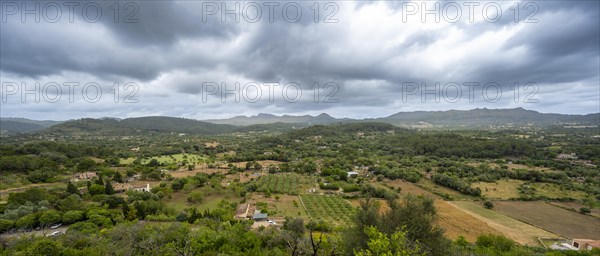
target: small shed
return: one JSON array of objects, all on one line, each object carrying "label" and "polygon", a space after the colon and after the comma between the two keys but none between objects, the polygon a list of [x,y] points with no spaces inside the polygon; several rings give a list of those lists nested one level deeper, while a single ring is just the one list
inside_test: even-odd
[{"label": "small shed", "polygon": [[252,218],[255,221],[267,221],[268,219],[268,214],[266,213],[257,213],[253,215]]},{"label": "small shed", "polygon": [[348,171],[347,173],[347,177],[349,178],[353,178],[357,177],[359,173],[354,171]]}]

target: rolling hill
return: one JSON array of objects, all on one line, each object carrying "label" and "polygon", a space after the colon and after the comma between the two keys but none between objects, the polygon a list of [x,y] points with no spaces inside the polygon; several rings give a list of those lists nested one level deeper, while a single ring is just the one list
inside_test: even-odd
[{"label": "rolling hill", "polygon": [[65,122],[51,127],[43,131],[46,133],[68,135],[86,135],[90,134],[99,135],[126,135],[150,133],[176,133],[206,135],[210,135],[224,133],[233,131],[236,127],[228,125],[215,124],[189,119],[171,117],[155,116],[149,117],[142,117],[122,119],[123,120],[104,118],[106,119],[94,119],[88,118]]},{"label": "rolling hill", "polygon": [[204,121],[217,124],[226,124],[239,126],[243,126],[263,124],[281,123],[290,124],[305,124],[310,125],[325,124],[329,124],[343,122],[348,122],[353,120],[351,119],[338,119],[324,113],[316,116],[306,115],[298,116],[286,115],[278,116],[270,114],[261,113],[255,116],[236,116],[231,118],[225,119],[220,119],[204,120]]},{"label": "rolling hill", "polygon": [[62,123],[62,121],[53,121],[47,120],[41,121],[33,120],[22,118],[0,118],[0,134],[5,135],[9,135],[13,134],[33,132],[42,130],[52,126],[58,124]]},{"label": "rolling hill", "polygon": [[391,124],[398,127],[428,129],[500,129],[526,127],[568,126],[573,127],[598,127],[600,123],[600,113],[581,115],[547,114],[521,108],[507,109],[484,109],[460,110],[400,112],[383,118],[359,119],[336,118],[324,113],[316,116],[304,115],[298,116],[286,115],[278,116],[270,114],[261,114],[254,116],[238,116],[226,119],[198,120],[173,117],[158,116],[140,117],[123,119],[111,118],[92,119],[87,118],[63,122],[59,121],[38,121],[20,118],[0,118],[1,135],[6,136],[21,133],[38,132],[68,135],[123,135],[153,133],[179,133],[203,135],[211,135],[235,132],[250,132],[273,131],[284,132],[315,125],[326,125],[342,123],[375,122]]},{"label": "rolling hill", "polygon": [[384,118],[373,119],[379,121],[384,122],[403,127],[410,127],[431,128],[435,127],[442,128],[504,128],[530,126],[575,125],[598,125],[600,122],[600,114],[576,115],[554,114],[547,114],[521,108],[507,109],[484,109],[462,110],[434,111],[400,112]]}]

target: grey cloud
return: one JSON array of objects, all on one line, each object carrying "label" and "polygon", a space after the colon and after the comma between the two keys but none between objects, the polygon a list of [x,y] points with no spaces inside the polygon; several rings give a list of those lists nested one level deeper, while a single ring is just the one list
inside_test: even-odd
[{"label": "grey cloud", "polygon": [[[287,23],[278,12],[273,24],[264,17],[257,23],[220,22],[218,13],[207,22],[202,21],[202,3],[193,1],[152,1],[139,3],[138,23],[116,23],[108,17],[97,24],[36,24],[2,23],[0,70],[11,79],[33,78],[40,79],[46,76],[67,76],[73,73],[82,73],[103,80],[133,80],[149,87],[148,101],[159,99],[172,102],[169,109],[160,109],[161,104],[145,104],[143,113],[161,112],[182,115],[189,113],[204,113],[195,107],[197,103],[174,99],[182,96],[198,96],[203,82],[243,82],[247,80],[259,82],[297,82],[307,92],[314,83],[334,82],[340,86],[339,96],[340,102],[336,104],[313,104],[310,100],[293,103],[281,102],[231,105],[232,111],[275,109],[282,111],[301,112],[324,110],[338,111],[345,108],[366,106],[390,108],[400,96],[402,82],[423,82],[430,84],[437,82],[497,82],[506,87],[515,83],[535,82],[540,85],[540,91],[551,91],[566,84],[583,84],[579,92],[597,89],[584,101],[594,101],[597,97],[600,46],[599,3],[591,1],[539,2],[538,24],[514,23],[510,12],[505,12],[501,21],[496,23],[477,23],[459,22],[448,27],[461,33],[464,45],[488,33],[508,30],[517,31],[499,50],[495,56],[489,57],[484,46],[480,57],[477,52],[466,51],[471,58],[466,61],[452,63],[442,70],[432,68],[436,63],[435,56],[412,63],[408,59],[411,54],[422,53],[436,46],[451,31],[436,29],[424,29],[410,32],[405,39],[383,47],[377,38],[351,38],[353,29],[360,29],[361,24],[354,23],[342,13],[357,11],[376,3],[360,2],[351,10],[353,3],[339,2],[339,24],[315,23],[309,8],[314,2],[299,2],[304,14],[298,23]],[[562,94],[548,93],[543,95],[547,100],[537,105],[547,107],[561,101]],[[401,11],[401,1],[385,2],[393,12]],[[510,59],[503,55],[519,50],[523,54]],[[318,18],[321,22],[328,13],[322,10]],[[109,2],[101,2],[103,9],[108,10]],[[351,40],[359,40],[361,45],[347,43]],[[163,75],[171,76],[161,86]],[[388,37],[393,38],[399,35],[390,33]],[[570,95],[579,95],[570,90]]]}]

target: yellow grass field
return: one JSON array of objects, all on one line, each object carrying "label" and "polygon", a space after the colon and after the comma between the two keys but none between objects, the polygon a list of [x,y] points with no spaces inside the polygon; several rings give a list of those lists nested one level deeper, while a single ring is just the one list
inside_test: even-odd
[{"label": "yellow grass field", "polygon": [[585,192],[573,190],[569,190],[563,189],[558,185],[549,183],[532,183],[531,185],[535,190],[535,194],[539,196],[545,196],[549,198],[563,198],[567,197],[574,198],[579,200],[587,198]]},{"label": "yellow grass field", "polygon": [[523,245],[536,246],[541,246],[537,237],[558,237],[558,235],[509,217],[493,210],[485,209],[480,202],[460,201],[447,202],[472,216],[484,222],[497,231]]},{"label": "yellow grass field", "polygon": [[482,195],[489,199],[496,199],[505,200],[513,198],[519,198],[520,194],[519,189],[524,182],[519,180],[507,179],[509,180],[500,180],[496,182],[481,182],[473,183],[472,187],[481,189]]},{"label": "yellow grass field", "polygon": [[485,222],[455,207],[447,202],[440,200],[435,200],[435,206],[438,212],[438,225],[444,229],[448,238],[454,240],[460,236],[466,237],[464,238],[473,243],[477,238],[480,235],[492,233],[498,233],[498,231],[494,229]]}]

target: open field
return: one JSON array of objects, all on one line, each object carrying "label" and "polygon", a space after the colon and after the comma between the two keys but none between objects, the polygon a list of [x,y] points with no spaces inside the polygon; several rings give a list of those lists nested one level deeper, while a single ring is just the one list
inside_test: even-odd
[{"label": "open field", "polygon": [[589,208],[591,211],[590,215],[593,216],[600,218],[600,208],[590,208],[590,206],[588,206],[575,202],[549,202],[549,204],[573,211],[579,211],[580,208],[585,207]]},{"label": "open field", "polygon": [[242,171],[244,172],[240,172],[233,174],[228,174],[223,182],[227,183],[228,182],[236,182],[245,183],[253,180],[258,179],[262,176],[264,176],[270,174],[266,171]]},{"label": "open field", "polygon": [[447,237],[454,240],[460,236],[462,236],[470,242],[475,242],[478,236],[480,235],[498,232],[482,220],[471,215],[462,210],[455,207],[447,202],[440,200],[435,200],[435,206],[437,210],[438,218],[437,224],[445,230]]},{"label": "open field", "polygon": [[[454,240],[461,236],[466,237],[464,238],[473,243],[479,235],[493,233],[499,233],[483,221],[448,203],[442,200],[438,197],[423,189],[416,186],[412,183],[396,180],[397,181],[390,181],[397,186],[401,186],[403,194],[411,194],[428,196],[434,198],[434,204],[436,208],[438,217],[436,222],[441,228],[445,230],[445,235],[450,239]],[[372,199],[379,203],[380,208],[380,212],[390,211],[390,209],[387,205],[386,201],[382,199]],[[350,204],[355,208],[360,206],[360,202],[365,199],[355,199],[353,200],[349,200]]]},{"label": "open field", "polygon": [[258,185],[257,191],[264,192],[269,191],[273,193],[283,193],[292,195],[297,194],[302,190],[303,186],[311,183],[312,177],[301,176],[301,175],[294,173],[282,173],[278,174],[269,174],[261,177],[256,181],[257,187]]},{"label": "open field", "polygon": [[[142,160],[142,164],[147,164],[152,159],[156,159],[159,163],[166,164],[173,164],[187,160],[190,162],[199,162],[205,159],[205,157],[199,155],[193,154],[189,154],[185,153],[187,154],[180,154],[166,155],[156,156],[149,158],[143,158]],[[120,163],[123,164],[131,164],[138,158],[132,157],[128,158],[126,158],[120,159]]]},{"label": "open field", "polygon": [[207,168],[205,164],[201,166],[196,168],[190,171],[185,170],[181,170],[168,172],[168,174],[169,174],[175,178],[180,178],[193,176],[199,173],[211,174],[216,173],[226,174],[229,170],[228,169],[212,168]]},{"label": "open field", "polygon": [[173,207],[178,211],[191,207],[195,207],[199,209],[197,210],[203,211],[207,209],[213,209],[217,208],[220,201],[224,199],[231,202],[238,202],[244,199],[237,194],[229,190],[223,189],[215,191],[209,187],[203,187],[194,189],[190,192],[200,192],[204,195],[201,203],[195,204],[188,204],[187,199],[190,194],[182,191],[174,192],[171,196],[171,198],[167,198],[163,199],[166,204]]},{"label": "open field", "polygon": [[[252,193],[248,198],[247,202],[252,203],[257,203],[259,202],[267,204],[267,208],[270,216],[279,217],[286,217],[284,216],[307,218],[308,214],[302,206],[300,202],[300,198],[298,196],[286,195],[276,195],[280,198],[276,199],[274,195],[273,197],[265,198],[263,194],[259,193]],[[294,205],[294,201],[296,202]]]},{"label": "open field", "polygon": [[[263,168],[265,168],[271,165],[277,166],[283,162],[278,161],[268,160],[260,160],[255,162],[259,163]],[[234,163],[231,163],[235,166],[239,168],[245,168],[247,162],[238,162]]]},{"label": "open field", "polygon": [[473,183],[471,186],[475,188],[478,187],[482,190],[482,195],[489,199],[500,199],[504,200],[514,198],[519,198],[520,194],[519,189],[524,182],[519,180],[508,179],[506,180],[499,180],[495,182],[481,182]]},{"label": "open field", "polygon": [[506,215],[519,220],[542,228],[569,238],[594,239],[600,239],[600,219],[592,216],[588,216],[566,210],[549,204],[544,202],[516,202],[500,201],[494,203],[494,209],[499,212]]},{"label": "open field", "polygon": [[558,185],[549,183],[532,183],[530,186],[535,189],[535,195],[539,196],[543,196],[554,199],[561,198],[572,198],[580,200],[587,198],[585,192],[573,190],[569,190],[562,188]]},{"label": "open field", "polygon": [[492,228],[521,244],[533,246],[540,246],[538,239],[538,237],[557,237],[557,235],[547,231],[512,218],[492,210],[485,209],[480,202],[458,201],[449,202],[447,203],[464,211],[470,215],[484,222]]},{"label": "open field", "polygon": [[427,196],[433,198],[438,198],[440,197],[412,183],[399,179],[395,180],[387,180],[383,183],[394,188],[398,188],[398,187],[402,188],[400,193],[404,195],[409,194],[420,195]]},{"label": "open field", "polygon": [[338,225],[346,224],[350,222],[355,210],[347,201],[338,196],[309,195],[302,195],[300,196],[311,218],[316,221],[323,220]]}]

